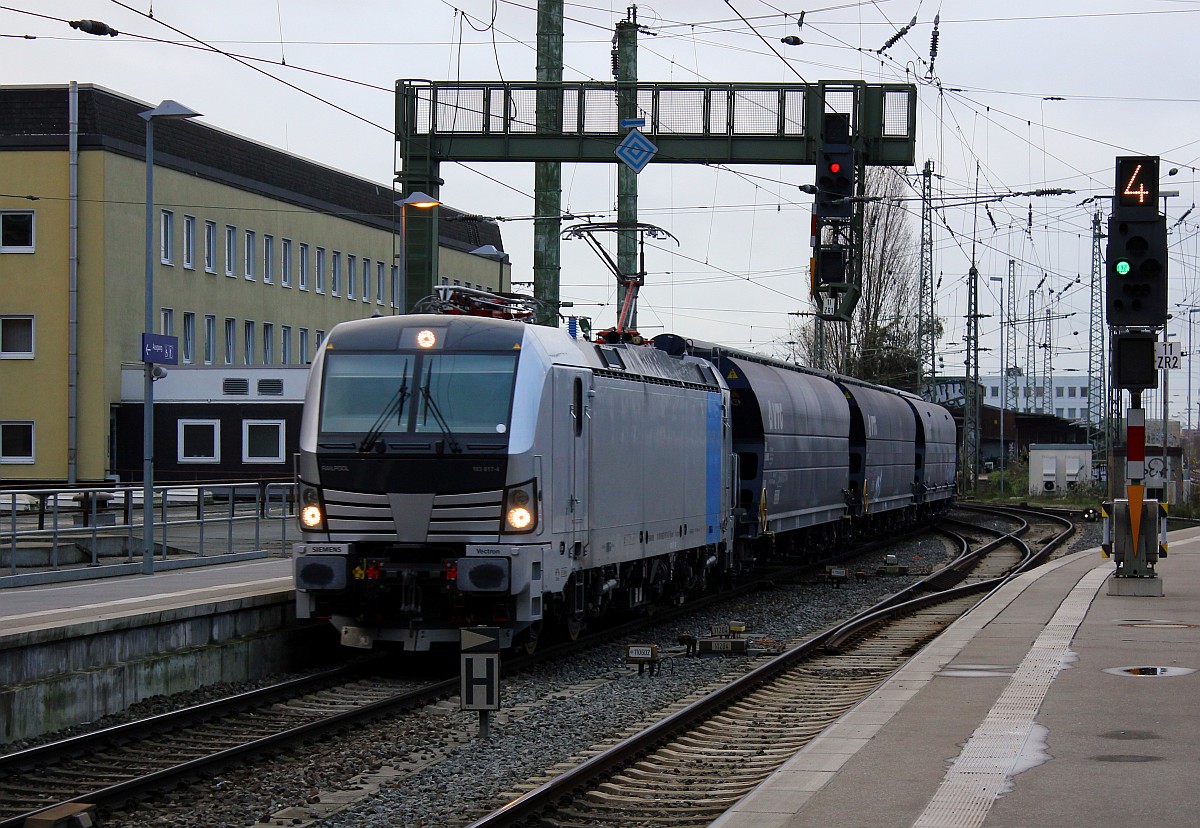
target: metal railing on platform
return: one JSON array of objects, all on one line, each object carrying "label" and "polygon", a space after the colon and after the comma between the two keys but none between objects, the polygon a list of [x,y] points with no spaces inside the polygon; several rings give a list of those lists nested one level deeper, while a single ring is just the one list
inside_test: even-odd
[{"label": "metal railing on platform", "polygon": [[[0,586],[39,582],[117,575],[134,566],[139,573],[146,548],[143,527],[143,488],[139,486],[9,489],[0,491]],[[170,569],[260,557],[290,555],[289,526],[295,519],[295,483],[220,482],[154,487],[156,537],[152,557],[155,569]],[[121,571],[96,572],[117,566]]]}]

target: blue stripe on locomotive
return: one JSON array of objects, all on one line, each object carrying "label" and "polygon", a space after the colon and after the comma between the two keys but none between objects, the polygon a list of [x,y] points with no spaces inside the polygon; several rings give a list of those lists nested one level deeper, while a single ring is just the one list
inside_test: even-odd
[{"label": "blue stripe on locomotive", "polygon": [[720,527],[721,495],[723,483],[721,468],[724,449],[722,437],[722,395],[718,393],[708,395],[706,426],[706,543],[717,543],[720,539]]}]

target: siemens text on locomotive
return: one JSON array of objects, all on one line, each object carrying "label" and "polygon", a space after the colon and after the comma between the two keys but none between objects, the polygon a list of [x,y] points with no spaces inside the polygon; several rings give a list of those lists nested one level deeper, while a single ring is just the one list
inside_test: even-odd
[{"label": "siemens text on locomotive", "polygon": [[333,328],[311,368],[301,430],[300,489],[303,542],[294,549],[299,617],[326,617],[340,630],[343,643],[364,648],[385,640],[416,651],[457,643],[462,626],[498,626],[505,646],[533,647],[544,628],[559,627],[572,637],[606,613],[680,602],[746,571],[765,555],[823,555],[851,535],[899,528],[949,508],[955,492],[955,424],[946,410],[910,394],[672,335],[657,336],[650,345],[579,340],[564,330],[503,319],[423,314],[345,322]]}]

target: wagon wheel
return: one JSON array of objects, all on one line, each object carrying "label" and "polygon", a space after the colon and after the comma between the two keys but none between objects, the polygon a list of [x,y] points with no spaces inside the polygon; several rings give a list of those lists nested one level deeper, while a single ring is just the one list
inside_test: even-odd
[{"label": "wagon wheel", "polygon": [[570,641],[577,641],[584,631],[586,627],[586,618],[581,618],[577,619],[569,614],[566,619],[565,630]]},{"label": "wagon wheel", "polygon": [[532,655],[538,650],[543,623],[540,619],[532,623],[526,630],[521,633],[519,642],[515,647],[519,654]]}]

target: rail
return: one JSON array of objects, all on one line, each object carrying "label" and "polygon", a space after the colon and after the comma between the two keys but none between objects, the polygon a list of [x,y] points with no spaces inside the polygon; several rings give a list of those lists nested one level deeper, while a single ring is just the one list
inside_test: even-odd
[{"label": "rail", "polygon": [[[0,587],[124,574],[137,562],[138,572],[146,549],[143,525],[143,488],[139,486],[7,489],[0,491]],[[256,557],[290,555],[289,526],[295,519],[295,484],[290,482],[212,482],[208,483],[154,486],[153,508],[156,538],[150,559],[155,569],[170,569]]]}]

